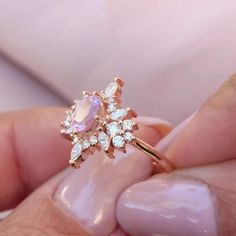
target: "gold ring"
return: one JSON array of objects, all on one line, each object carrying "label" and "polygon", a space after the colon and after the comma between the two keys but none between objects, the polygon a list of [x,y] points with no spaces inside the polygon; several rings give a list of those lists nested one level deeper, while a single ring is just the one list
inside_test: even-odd
[{"label": "gold ring", "polygon": [[121,107],[121,98],[122,88],[124,84],[124,81],[116,77],[108,86],[106,89],[100,92],[90,92],[84,91],[82,100],[74,100],[74,105],[66,112],[66,116],[64,120],[61,124],[62,125],[61,134],[67,138],[72,142],[73,146],[69,163],[74,167],[79,168],[83,161],[87,158],[89,154],[93,154],[96,149],[100,150],[104,150],[108,157],[115,159],[114,152],[116,150],[126,152],[126,145],[130,144],[134,146],[147,154],[151,157],[158,172],[167,172],[172,170],[173,168],[169,160],[162,154],[153,147],[148,144],[134,135],[134,131],[138,129],[138,124],[132,119],[138,116],[133,109]]}]

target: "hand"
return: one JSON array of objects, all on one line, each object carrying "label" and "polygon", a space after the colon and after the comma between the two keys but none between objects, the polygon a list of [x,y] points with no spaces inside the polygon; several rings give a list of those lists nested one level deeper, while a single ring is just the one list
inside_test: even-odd
[{"label": "hand", "polygon": [[[1,149],[0,162],[0,211],[16,207],[10,215],[0,223],[0,236],[10,235],[32,235],[36,236],[45,235],[55,236],[70,235],[86,235],[90,234],[103,235],[109,235],[114,231],[119,232],[115,215],[115,205],[120,193],[132,184],[145,179],[151,174],[152,166],[149,158],[144,158],[142,152],[130,148],[127,154],[118,153],[116,161],[111,160],[102,153],[98,153],[87,160],[79,170],[70,167],[63,170],[68,164],[68,159],[70,154],[71,144],[59,135],[59,125],[64,116],[65,109],[51,108],[5,113],[0,114],[0,145]],[[169,124],[157,119],[147,121],[143,119],[138,135],[154,145],[170,128]],[[58,172],[61,172],[49,180],[48,179]],[[147,123],[144,130],[142,123]]]},{"label": "hand", "polygon": [[[117,160],[110,160],[99,153],[88,159],[78,171],[68,168],[46,182],[48,178],[66,166],[69,153],[70,145],[58,136],[58,125],[63,116],[64,109],[51,109],[2,114],[0,118],[1,147],[0,170],[0,210],[7,209],[21,203],[6,220],[2,221],[0,225],[0,231],[8,235],[40,235],[125,235],[124,231],[132,235],[192,235],[217,235],[217,227],[223,235],[234,235],[235,230],[235,211],[234,202],[236,198],[234,191],[235,153],[234,143],[236,130],[234,130],[236,97],[235,92],[236,78],[231,78],[219,91],[206,102],[197,114],[182,125],[182,130],[178,126],[156,146],[162,149],[167,148],[166,155],[170,158],[177,168],[187,167],[168,174],[160,174],[140,183],[151,175],[152,166],[150,160],[144,157],[141,152],[130,148],[127,154],[117,153]],[[167,124],[157,120],[145,121],[145,129],[141,128],[139,135],[148,142],[152,144],[156,144],[171,127]],[[34,189],[45,182],[38,190]],[[117,220],[122,229],[118,228]],[[30,196],[25,198],[34,190]]]},{"label": "hand", "polygon": [[225,82],[219,90],[205,102],[199,111],[174,130],[156,146],[160,149],[166,150],[166,155],[174,164],[177,170],[167,174],[160,174],[153,176],[148,180],[134,185],[128,188],[121,196],[117,205],[117,219],[123,229],[131,235],[159,235],[182,236],[189,235],[194,236],[207,235],[212,236],[219,235],[223,235],[227,236],[236,235],[236,227],[235,223],[236,219],[236,159],[236,147],[235,143],[236,137],[236,75]]}]

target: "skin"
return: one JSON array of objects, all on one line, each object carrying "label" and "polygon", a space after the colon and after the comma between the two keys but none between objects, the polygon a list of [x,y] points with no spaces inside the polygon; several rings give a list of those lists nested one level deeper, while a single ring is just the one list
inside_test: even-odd
[{"label": "skin", "polygon": [[[64,109],[46,109],[32,110],[0,114],[0,145],[1,149],[0,162],[0,211],[17,206],[11,215],[0,223],[0,236],[7,235],[25,235],[74,235],[88,235],[79,222],[75,220],[71,214],[57,205],[53,199],[53,195],[59,184],[68,174],[68,169],[63,170],[67,164],[67,159],[70,149],[70,145],[58,136],[58,125],[64,114]],[[236,166],[235,158],[236,150],[235,144],[236,132],[235,120],[236,114],[236,76],[233,76],[212,96],[206,101],[194,117],[175,139],[170,143],[166,155],[178,169],[171,173],[155,175],[151,178],[177,178],[196,179],[205,182],[210,187],[216,198],[218,210],[218,225],[222,235],[234,235],[236,210],[234,202],[236,201],[235,184],[236,172],[232,171],[229,176],[229,170],[235,170]],[[150,142],[155,139],[155,131],[142,129],[138,135]],[[43,169],[43,172],[38,171]]]}]

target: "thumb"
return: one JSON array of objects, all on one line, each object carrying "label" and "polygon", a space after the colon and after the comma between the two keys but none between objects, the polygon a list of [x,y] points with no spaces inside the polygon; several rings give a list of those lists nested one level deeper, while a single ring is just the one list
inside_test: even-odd
[{"label": "thumb", "polygon": [[[152,164],[148,158],[143,158],[143,153],[129,146],[127,153],[117,152],[116,159],[112,160],[108,158],[102,152],[98,152],[94,155],[86,160],[79,170],[70,168],[67,169],[47,182],[34,192],[27,198],[14,210],[10,216],[0,223],[0,235],[11,235],[25,236],[27,235],[42,236],[46,235],[51,236],[76,235],[121,235],[121,230],[116,230],[118,226],[115,217],[115,205],[118,197],[127,187],[150,176],[152,169]],[[159,123],[163,123],[161,120],[154,120],[144,127],[145,121],[139,123],[143,123],[138,135],[143,139],[154,145],[167,130],[167,127],[159,133]],[[164,124],[160,127],[165,128]]]},{"label": "thumb", "polygon": [[[169,143],[169,147],[166,154],[178,168],[185,167],[185,169],[177,170],[168,174],[161,174],[147,181],[132,186],[123,193],[120,198],[117,207],[117,215],[118,221],[123,229],[132,235],[154,235],[159,234],[171,236],[195,236],[202,235],[213,236],[218,235],[219,231],[223,235],[235,235],[236,229],[235,221],[236,219],[236,187],[235,183],[236,175],[235,171],[236,163],[235,157],[236,153],[235,139],[236,135],[235,117],[236,99],[235,92],[236,76],[233,76],[212,96],[206,102],[195,116],[191,118],[178,135],[173,139],[173,135],[165,138],[159,144],[159,146],[171,138],[173,142]],[[199,166],[197,167],[188,168],[192,166]]]},{"label": "thumb", "polygon": [[[214,236],[218,235],[218,228],[219,222],[218,213],[224,215],[225,219],[221,219],[221,224],[225,226],[231,226],[231,234],[225,231],[229,232],[229,228],[225,228],[224,235],[234,235],[232,231],[236,229],[233,224],[235,213],[235,209],[233,205],[236,199],[231,197],[234,195],[227,193],[233,191],[229,183],[222,185],[219,180],[227,177],[229,169],[227,165],[219,167],[220,166],[197,167],[190,169],[185,169],[167,174],[160,174],[146,181],[134,185],[127,189],[121,196],[118,202],[117,209],[117,219],[123,230],[131,235],[149,236],[154,235],[177,236],[200,236],[198,235]],[[221,209],[219,213],[217,209]],[[219,168],[221,171],[219,175]]]}]

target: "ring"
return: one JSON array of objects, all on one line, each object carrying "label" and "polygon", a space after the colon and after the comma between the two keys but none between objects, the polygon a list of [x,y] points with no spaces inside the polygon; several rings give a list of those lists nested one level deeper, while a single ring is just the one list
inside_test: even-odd
[{"label": "ring", "polygon": [[138,116],[133,109],[121,107],[121,98],[122,88],[124,84],[124,81],[116,77],[108,86],[106,89],[100,92],[90,92],[84,91],[82,100],[74,100],[74,105],[71,106],[70,110],[66,111],[66,115],[64,121],[60,124],[62,125],[61,134],[72,142],[73,146],[69,163],[74,167],[79,168],[83,161],[85,161],[89,154],[93,154],[96,149],[105,151],[108,157],[115,159],[114,151],[118,150],[126,153],[126,145],[130,144],[134,146],[150,156],[156,169],[159,172],[167,172],[172,170],[173,168],[171,164],[165,156],[148,144],[134,135],[134,131],[138,129],[138,124],[132,119]]}]

